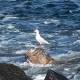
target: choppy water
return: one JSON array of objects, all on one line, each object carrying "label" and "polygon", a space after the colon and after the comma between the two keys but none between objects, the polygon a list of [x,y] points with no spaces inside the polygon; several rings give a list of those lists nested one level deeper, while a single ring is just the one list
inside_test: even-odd
[{"label": "choppy water", "polygon": [[[67,1],[63,0],[0,0],[0,62],[12,63],[22,68],[25,72],[27,74],[33,78],[35,80],[43,80],[44,77],[47,70],[48,69],[52,69],[63,74],[68,78],[71,80],[79,80],[80,76],[80,71],[79,73],[80,65],[80,1],[78,0]],[[37,27],[40,31],[41,35],[42,36],[48,41],[52,44],[48,45],[47,45],[43,47],[46,51],[56,59],[65,61],[68,60],[72,60],[76,61],[76,64],[65,65],[37,65],[29,63],[26,62],[25,58],[25,54],[29,48],[36,47],[38,45],[35,39],[34,29],[36,29]]]}]

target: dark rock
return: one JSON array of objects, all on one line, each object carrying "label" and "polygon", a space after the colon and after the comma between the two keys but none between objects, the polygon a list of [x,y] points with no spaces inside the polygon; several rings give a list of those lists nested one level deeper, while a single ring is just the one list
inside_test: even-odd
[{"label": "dark rock", "polygon": [[[23,70],[22,70],[18,67],[12,64],[0,63],[0,80],[33,80],[28,76],[26,75]],[[66,77],[58,73],[56,73],[56,72],[52,70],[48,70],[46,76],[44,80],[68,80]]]},{"label": "dark rock", "polygon": [[61,74],[57,73],[56,72],[52,70],[49,70],[48,69],[47,74],[44,80],[68,80],[66,77]]},{"label": "dark rock", "polygon": [[27,76],[24,72],[24,71],[19,68],[16,66],[12,64],[0,63],[0,80],[33,80]]},{"label": "dark rock", "polygon": [[45,52],[42,48],[35,48],[37,49],[32,49],[28,50],[28,52],[26,54],[28,60],[33,63],[38,64],[47,64],[58,63],[58,61],[52,58],[51,57],[50,55]]}]

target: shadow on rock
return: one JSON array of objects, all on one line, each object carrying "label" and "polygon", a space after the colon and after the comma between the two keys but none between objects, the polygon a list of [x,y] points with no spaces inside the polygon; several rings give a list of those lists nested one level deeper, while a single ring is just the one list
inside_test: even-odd
[{"label": "shadow on rock", "polygon": [[48,69],[47,74],[44,80],[68,80],[66,77],[61,74],[57,73],[56,72],[52,70],[49,70]]}]

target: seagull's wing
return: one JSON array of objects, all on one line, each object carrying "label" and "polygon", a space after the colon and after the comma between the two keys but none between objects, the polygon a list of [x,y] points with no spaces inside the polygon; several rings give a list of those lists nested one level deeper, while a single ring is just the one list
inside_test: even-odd
[{"label": "seagull's wing", "polygon": [[40,36],[39,39],[40,43],[45,44],[50,44],[50,43]]}]

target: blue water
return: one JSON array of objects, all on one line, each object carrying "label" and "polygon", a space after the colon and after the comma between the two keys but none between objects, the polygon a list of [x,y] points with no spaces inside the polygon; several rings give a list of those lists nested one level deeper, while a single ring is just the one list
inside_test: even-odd
[{"label": "blue water", "polygon": [[[69,78],[68,76],[70,75],[71,76],[74,72],[76,75],[76,70],[80,65],[79,66],[80,60],[80,1],[78,0],[70,0],[72,1],[64,0],[0,0],[0,62],[3,63],[12,63],[22,68],[25,72],[25,73],[29,75],[34,79],[33,74],[36,75],[45,73],[47,69],[51,68],[55,70],[58,70],[64,74]],[[33,66],[27,63],[25,58],[25,54],[29,48],[38,47],[38,44],[35,38],[35,33],[33,32],[37,27],[40,31],[41,36],[45,38],[49,43],[50,41],[50,45],[47,45],[43,46],[43,49],[56,59],[65,61],[68,60],[76,60],[76,64],[68,65],[58,65],[58,68],[55,64],[55,66],[47,66],[45,69],[44,66],[39,67],[35,65]],[[79,80],[78,75],[78,77],[74,76],[71,80]],[[24,69],[25,67],[25,71]],[[75,67],[75,71],[74,69]],[[37,80],[39,80],[38,78]],[[68,69],[65,69],[66,68]]]}]

